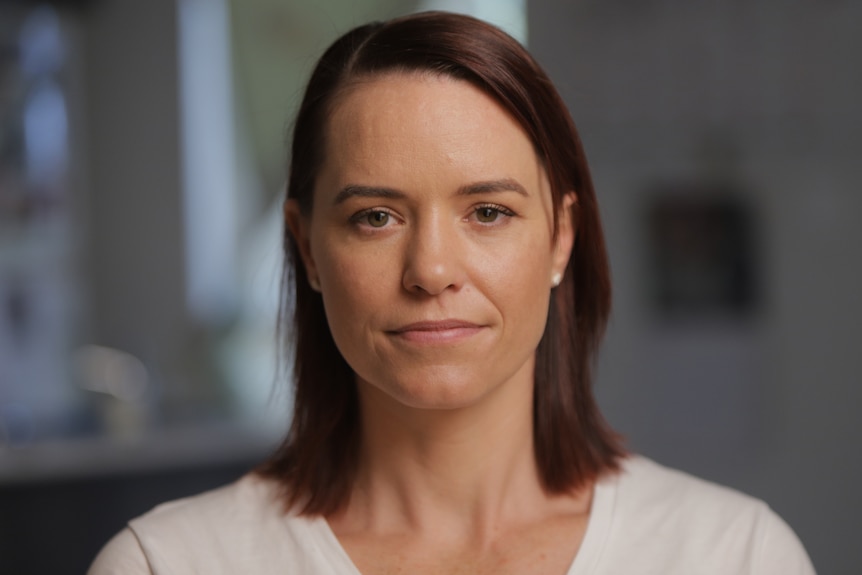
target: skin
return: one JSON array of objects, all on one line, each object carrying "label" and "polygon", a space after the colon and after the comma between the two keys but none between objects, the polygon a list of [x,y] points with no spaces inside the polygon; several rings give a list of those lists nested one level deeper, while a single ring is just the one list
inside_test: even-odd
[{"label": "skin", "polygon": [[[553,277],[565,270],[575,235],[564,208],[553,238],[553,204],[547,176],[525,132],[497,103],[469,83],[435,75],[396,74],[359,82],[342,95],[329,119],[325,161],[316,183],[313,214],[302,214],[295,202],[287,205],[288,224],[298,243],[311,283],[321,293],[333,339],[356,375],[363,421],[360,472],[348,507],[327,520],[361,573],[565,573],[586,529],[592,488],[562,496],[545,494],[539,481],[532,444],[533,358],[545,324]],[[569,193],[566,206],[576,199]]]}]

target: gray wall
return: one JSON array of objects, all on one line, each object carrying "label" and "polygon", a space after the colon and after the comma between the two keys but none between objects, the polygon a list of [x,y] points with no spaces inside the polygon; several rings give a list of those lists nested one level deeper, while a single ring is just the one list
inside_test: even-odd
[{"label": "gray wall", "polygon": [[165,365],[182,347],[186,333],[180,161],[177,59],[177,9],[174,0],[112,0],[96,3],[81,16],[86,107],[83,138],[88,152],[86,203],[86,245],[91,341],[133,353],[153,365]]},{"label": "gray wall", "polygon": [[[766,499],[798,532],[820,573],[858,573],[862,565],[862,549],[852,541],[862,530],[862,459],[857,446],[862,436],[858,407],[862,404],[862,302],[861,227],[855,224],[862,209],[860,181],[862,75],[860,71],[862,4],[845,1],[822,3],[794,1],[723,2],[556,0],[530,3],[530,45],[566,98],[586,146],[604,215],[615,282],[615,311],[600,368],[598,392],[610,421],[627,435],[631,447],[668,464],[723,482]],[[750,317],[667,323],[650,314],[643,209],[654,182],[708,181],[717,178],[739,184],[756,219],[760,304]]]}]

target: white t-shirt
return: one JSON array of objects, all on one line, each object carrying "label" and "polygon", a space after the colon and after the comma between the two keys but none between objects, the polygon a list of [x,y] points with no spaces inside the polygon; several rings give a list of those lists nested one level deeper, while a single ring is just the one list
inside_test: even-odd
[{"label": "white t-shirt", "polygon": [[[586,534],[567,575],[730,575],[811,575],[815,573],[807,554],[791,529],[764,503],[737,492],[661,466],[636,455],[625,460],[622,472],[602,479],[596,485]],[[227,574],[327,574],[360,575],[324,519],[284,514],[274,482],[249,474],[233,484],[204,494],[164,504],[130,522],[129,526],[107,544],[91,567],[89,575],[182,574],[186,573]]]}]

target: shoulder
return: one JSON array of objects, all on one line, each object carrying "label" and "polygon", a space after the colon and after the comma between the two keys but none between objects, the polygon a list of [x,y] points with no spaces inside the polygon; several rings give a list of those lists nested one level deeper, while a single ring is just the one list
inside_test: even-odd
[{"label": "shoulder", "polygon": [[696,517],[710,520],[715,523],[742,518],[750,520],[762,514],[768,507],[763,502],[740,492],[661,465],[645,457],[633,456],[625,460],[618,482],[617,491],[620,505],[633,512],[650,514],[657,513],[667,518],[668,514],[682,518]]},{"label": "shoulder", "polygon": [[134,534],[130,529],[126,528],[109,541],[100,552],[88,571],[88,575],[151,575],[151,571],[144,552]]},{"label": "shoulder", "polygon": [[129,525],[144,545],[151,536],[170,536],[183,539],[216,539],[232,535],[232,531],[241,527],[246,528],[250,525],[261,525],[273,522],[281,522],[286,515],[279,499],[277,485],[252,473],[231,484],[194,496],[161,504],[142,516],[132,520]]},{"label": "shoulder", "polygon": [[[254,474],[249,474],[233,484],[195,496],[166,503],[129,522],[129,527],[107,544],[91,567],[90,575],[105,575],[111,573],[145,573],[204,572],[208,573],[265,572],[274,564],[291,565],[303,561],[303,550],[309,547],[314,521],[289,513],[284,509],[277,484]],[[121,567],[134,564],[134,569]]]},{"label": "shoulder", "polygon": [[813,569],[801,544],[791,529],[762,501],[739,492],[660,465],[643,457],[635,456],[627,459],[620,474],[614,480],[613,539],[620,547],[641,555],[644,560],[665,566],[667,573],[683,572],[694,565],[699,572],[714,573],[741,572],[759,574],[814,574]]}]

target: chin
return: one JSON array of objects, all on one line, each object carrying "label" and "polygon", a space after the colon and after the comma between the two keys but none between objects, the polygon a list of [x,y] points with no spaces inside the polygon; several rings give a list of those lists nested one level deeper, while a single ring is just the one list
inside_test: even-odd
[{"label": "chin", "polygon": [[454,410],[468,408],[479,403],[502,384],[503,378],[464,372],[460,369],[444,368],[436,368],[432,370],[424,370],[420,373],[403,374],[395,380],[384,378],[377,379],[377,383],[371,383],[359,377],[359,385],[367,387],[375,395],[387,398],[407,408],[433,410]]},{"label": "chin", "polygon": [[420,410],[438,410],[442,411],[468,408],[478,404],[483,394],[474,392],[470,393],[462,389],[447,389],[423,390],[416,392],[409,390],[402,390],[398,396],[392,395],[395,400],[408,408]]}]

